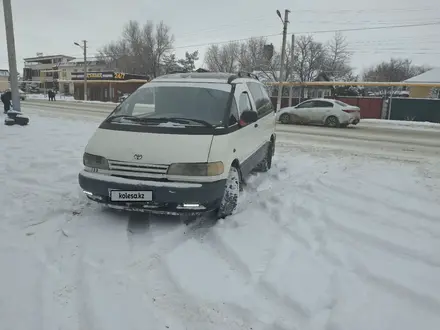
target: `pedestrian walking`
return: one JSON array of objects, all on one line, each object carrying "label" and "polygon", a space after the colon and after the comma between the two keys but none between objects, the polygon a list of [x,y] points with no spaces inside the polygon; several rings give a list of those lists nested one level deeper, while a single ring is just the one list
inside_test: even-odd
[{"label": "pedestrian walking", "polygon": [[6,92],[1,95],[1,101],[3,102],[4,106],[4,112],[5,114],[9,111],[11,107],[11,103],[12,95],[10,90],[7,90]]}]

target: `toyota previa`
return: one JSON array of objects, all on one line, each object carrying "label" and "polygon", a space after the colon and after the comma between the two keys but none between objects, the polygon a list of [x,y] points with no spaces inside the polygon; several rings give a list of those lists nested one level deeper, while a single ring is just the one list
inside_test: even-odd
[{"label": "toyota previa", "polygon": [[252,74],[245,73],[231,74],[226,73],[196,72],[192,73],[178,73],[161,76],[142,86],[124,100],[100,125],[87,144],[83,157],[84,168],[79,174],[79,184],[89,199],[113,208],[146,212],[179,214],[187,212],[195,213],[214,212],[219,219],[232,214],[237,207],[239,194],[246,179],[252,171],[266,172],[271,168],[276,138],[275,130],[276,114],[265,86]]}]

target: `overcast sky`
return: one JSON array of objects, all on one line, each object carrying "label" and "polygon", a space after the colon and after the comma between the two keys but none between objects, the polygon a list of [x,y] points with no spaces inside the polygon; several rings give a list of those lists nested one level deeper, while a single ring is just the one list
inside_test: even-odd
[{"label": "overcast sky", "polygon": [[[204,0],[188,0],[184,1],[170,0],[125,0],[121,1],[97,0],[78,0],[72,1],[40,0],[36,2],[28,0],[12,0],[18,69],[22,72],[23,58],[35,56],[38,51],[46,55],[57,54],[64,54],[78,57],[82,56],[82,50],[73,44],[74,41],[89,40],[89,55],[96,54],[98,49],[106,43],[119,37],[124,24],[132,19],[144,22],[151,20],[158,22],[162,19],[170,28],[175,37],[176,54],[181,57],[186,51],[199,50],[202,55],[199,65],[202,64],[204,51],[209,43],[281,33],[282,24],[276,14],[276,10],[291,9],[288,33],[304,34],[310,32],[394,25],[421,24],[432,22],[440,22],[440,7],[437,0],[371,0],[367,1],[351,0],[315,0],[311,1],[267,0],[224,0],[220,1]],[[415,64],[426,64],[439,67],[440,49],[440,24],[431,26],[343,32],[349,42],[352,53],[352,64],[359,73],[363,68],[394,56],[411,58]],[[8,69],[6,41],[3,19],[0,28],[0,69]],[[332,37],[332,33],[321,33],[313,33],[316,39],[324,42]],[[280,50],[281,36],[267,38]]]}]

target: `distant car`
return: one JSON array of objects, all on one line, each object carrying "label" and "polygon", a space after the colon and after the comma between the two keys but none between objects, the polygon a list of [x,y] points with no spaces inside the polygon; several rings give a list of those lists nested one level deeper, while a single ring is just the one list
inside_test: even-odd
[{"label": "distant car", "polygon": [[20,98],[20,99],[24,101],[25,99],[26,101],[26,93],[21,90],[19,90]]},{"label": "distant car", "polygon": [[330,127],[346,127],[350,124],[357,125],[360,121],[360,107],[349,105],[338,100],[330,99],[311,99],[301,103],[296,106],[283,108],[277,113],[277,120],[284,124],[288,124],[292,123],[299,124],[311,124],[324,125]]}]

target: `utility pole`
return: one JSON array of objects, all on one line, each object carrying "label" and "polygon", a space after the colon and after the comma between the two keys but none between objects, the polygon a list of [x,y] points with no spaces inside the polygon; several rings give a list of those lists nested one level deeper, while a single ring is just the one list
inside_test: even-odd
[{"label": "utility pole", "polygon": [[84,101],[86,101],[88,100],[87,89],[87,41],[85,40],[83,40],[83,45],[78,44],[80,43],[75,42],[73,43],[77,46],[83,49],[84,63]]},{"label": "utility pole", "polygon": [[85,40],[83,40],[84,61],[84,101],[86,101],[88,100],[88,96],[87,89],[88,89],[87,84],[87,63],[87,41]]},{"label": "utility pole", "polygon": [[[285,10],[284,20],[283,20],[279,11],[277,9],[277,14],[280,18],[283,23],[283,39],[282,43],[281,60],[280,68],[279,83],[280,81],[280,84],[284,74],[284,69],[286,53],[286,46],[287,28],[288,22],[289,24],[288,17],[290,10]],[[277,107],[277,111],[279,111],[281,107],[281,103],[282,93],[283,89],[281,85],[278,85],[278,90]]]},{"label": "utility pole", "polygon": [[16,58],[15,45],[15,41],[13,25],[13,17],[12,13],[11,0],[3,0],[3,7],[4,13],[5,25],[7,44],[8,58],[10,78],[10,83],[12,98],[13,110],[17,111],[21,111],[20,102],[19,90],[18,83],[18,76]]},{"label": "utility pole", "polygon": [[[294,52],[295,40],[295,36],[296,35],[292,34],[291,39],[291,57],[290,61],[291,63],[291,79],[293,82],[294,72]],[[290,107],[292,106],[293,90],[293,86],[290,86],[289,91],[289,101],[288,106]]]}]

